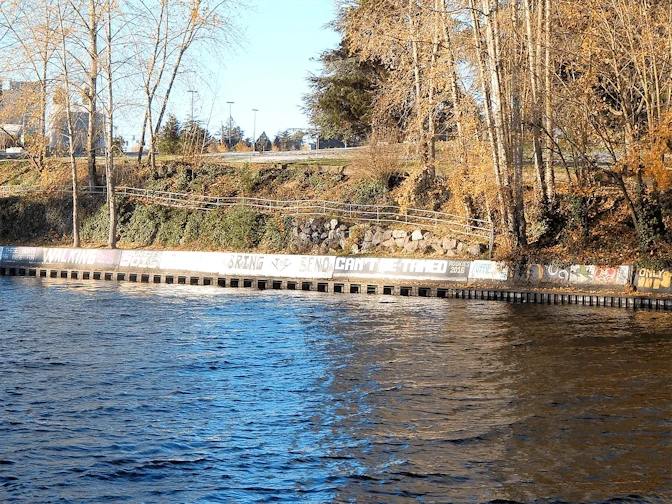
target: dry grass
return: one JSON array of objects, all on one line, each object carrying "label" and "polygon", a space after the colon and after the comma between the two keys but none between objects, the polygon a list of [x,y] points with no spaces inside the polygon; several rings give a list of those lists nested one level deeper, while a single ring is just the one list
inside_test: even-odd
[{"label": "dry grass", "polygon": [[358,151],[353,157],[351,162],[348,166],[348,171],[351,177],[356,180],[369,180],[382,182],[385,186],[389,186],[390,180],[407,172],[412,165],[405,158],[403,150],[403,145],[383,142],[373,138],[367,146]]}]

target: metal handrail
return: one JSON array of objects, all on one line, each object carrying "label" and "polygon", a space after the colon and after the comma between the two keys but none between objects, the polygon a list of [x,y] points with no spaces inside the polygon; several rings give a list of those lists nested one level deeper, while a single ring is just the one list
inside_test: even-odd
[{"label": "metal handrail", "polygon": [[[429,226],[447,226],[454,233],[487,241],[491,252],[494,238],[493,222],[480,219],[472,219],[448,213],[422,209],[406,208],[390,205],[365,205],[324,200],[276,200],[259,198],[215,196],[173,192],[121,186],[115,189],[116,194],[143,199],[165,206],[206,211],[233,206],[243,206],[267,212],[277,212],[287,215],[320,216],[331,215],[355,220],[380,223],[391,223]],[[46,189],[36,186],[16,185],[14,186],[0,186],[0,198],[13,195],[46,192],[72,193],[72,187],[63,186]],[[106,186],[82,187],[81,192],[85,194],[106,194]]]}]

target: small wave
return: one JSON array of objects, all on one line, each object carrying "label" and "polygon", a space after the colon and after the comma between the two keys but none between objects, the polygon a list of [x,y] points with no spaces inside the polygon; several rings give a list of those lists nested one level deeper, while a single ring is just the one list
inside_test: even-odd
[{"label": "small wave", "polygon": [[443,441],[451,444],[458,445],[462,445],[471,443],[480,442],[484,441],[484,438],[479,435],[475,436],[463,438],[453,439],[447,439]]},{"label": "small wave", "polygon": [[140,470],[145,469],[163,469],[168,468],[172,466],[182,466],[186,465],[199,464],[210,460],[206,458],[199,458],[197,459],[179,459],[157,460],[152,460],[145,463],[136,468]]},{"label": "small wave", "polygon": [[106,464],[114,466],[136,464],[138,461],[135,459],[125,458],[122,458],[118,459],[114,459],[106,461],[105,462]]}]

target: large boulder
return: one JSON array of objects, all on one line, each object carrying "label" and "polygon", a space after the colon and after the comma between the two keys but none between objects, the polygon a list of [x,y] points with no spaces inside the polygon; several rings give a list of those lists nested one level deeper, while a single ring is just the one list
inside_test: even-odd
[{"label": "large boulder", "polygon": [[486,249],[485,245],[481,244],[476,244],[469,246],[467,249],[467,254],[473,256],[479,256],[484,253]]},{"label": "large boulder", "polygon": [[403,252],[406,253],[414,253],[418,250],[420,243],[419,241],[409,241],[404,247]]},{"label": "large boulder", "polygon": [[442,243],[442,248],[445,250],[453,250],[457,248],[457,240],[449,238],[443,238]]},{"label": "large boulder", "polygon": [[415,229],[417,230],[414,230],[411,236],[411,240],[414,241],[418,241],[423,240],[423,236],[424,238],[422,231],[419,229]]},{"label": "large boulder", "polygon": [[377,230],[373,235],[372,240],[372,246],[376,246],[383,242],[384,238],[384,234],[381,230]]},{"label": "large boulder", "polygon": [[443,254],[444,252],[443,248],[442,247],[439,243],[433,242],[429,244],[431,245],[430,246],[433,251],[439,254]]}]

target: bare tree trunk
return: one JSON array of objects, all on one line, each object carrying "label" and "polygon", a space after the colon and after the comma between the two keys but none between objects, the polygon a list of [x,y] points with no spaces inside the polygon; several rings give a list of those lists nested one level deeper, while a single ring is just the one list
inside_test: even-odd
[{"label": "bare tree trunk", "polygon": [[[524,213],[523,186],[523,148],[521,110],[522,106],[520,68],[520,66],[517,61],[510,61],[511,97],[511,143],[513,170],[513,179],[514,213],[516,224],[516,232],[520,245],[527,246],[526,231],[526,221]],[[519,24],[516,7],[512,5],[511,10],[511,20],[515,30]]]},{"label": "bare tree trunk", "polygon": [[77,249],[80,245],[79,229],[77,181],[77,174],[75,152],[73,136],[74,136],[70,99],[68,98],[66,103],[69,141],[69,155],[71,167],[72,191],[73,213],[73,247]]},{"label": "bare tree trunk", "polygon": [[545,0],[544,17],[544,23],[545,27],[544,32],[545,47],[544,70],[544,94],[546,139],[546,162],[547,200],[552,207],[554,205],[556,193],[555,180],[555,173],[553,165],[553,132],[551,84],[551,59],[550,57],[552,0]]},{"label": "bare tree trunk", "polygon": [[182,59],[187,47],[181,46],[179,53],[178,58],[172,70],[170,80],[163,98],[161,106],[154,128],[154,136],[157,137],[158,136],[161,125],[167,106],[169,99],[174,83],[176,77],[181,64]]},{"label": "bare tree trunk", "polygon": [[[455,49],[450,35],[450,31],[446,21],[446,4],[445,0],[440,0],[438,9],[441,13],[442,26],[444,43],[447,49],[447,71],[449,75],[450,96],[453,106],[453,112],[459,148],[459,156],[460,170],[465,180],[468,175],[468,153],[463,122],[462,107],[462,99],[459,87],[455,61]],[[462,200],[466,218],[475,218],[474,203],[471,194],[467,191],[463,191]]]},{"label": "bare tree trunk", "polygon": [[70,86],[70,79],[67,59],[68,55],[66,40],[65,28],[63,24],[63,13],[59,4],[58,7],[59,21],[61,44],[63,73],[65,90],[65,97],[66,117],[68,133],[68,138],[69,156],[71,168],[73,212],[73,247],[78,248],[80,245],[78,207],[77,178],[77,171],[75,154],[74,135],[74,129],[71,105]]},{"label": "bare tree trunk", "polygon": [[156,144],[155,146],[156,137],[154,134],[151,108],[149,108],[147,116],[148,118],[148,130],[150,134],[150,139],[148,153],[148,161],[152,169],[156,169],[156,158],[155,154]]},{"label": "bare tree trunk", "polygon": [[112,54],[112,22],[111,17],[112,13],[111,0],[107,0],[106,8],[107,12],[107,26],[106,30],[107,54],[107,85],[108,119],[107,124],[108,128],[107,135],[106,177],[109,221],[108,247],[112,249],[116,248],[116,242],[117,220],[114,169],[114,112],[113,89]]},{"label": "bare tree trunk", "polygon": [[505,100],[500,73],[502,62],[498,39],[499,34],[498,23],[498,3],[491,0],[483,0],[483,8],[485,15],[485,36],[487,51],[490,63],[488,70],[490,81],[491,100],[494,134],[494,141],[496,142],[502,176],[502,184],[501,189],[503,196],[507,218],[508,230],[516,245],[520,239],[518,225],[515,216],[514,199],[511,184],[511,163],[512,154],[509,143],[507,142],[508,132],[507,123],[505,117]]},{"label": "bare tree trunk", "polygon": [[460,162],[466,170],[467,154],[467,149],[463,122],[461,96],[459,88],[455,62],[455,51],[450,34],[449,28],[445,20],[446,12],[446,5],[445,0],[440,0],[440,9],[442,16],[444,42],[448,51],[447,63],[449,76],[450,92],[450,96],[453,103],[453,111],[460,149]]},{"label": "bare tree trunk", "polygon": [[[155,154],[157,139],[173,86],[182,63],[183,56],[194,41],[199,30],[203,27],[202,19],[199,15],[201,7],[200,2],[193,3],[187,25],[180,34],[180,43],[176,51],[176,58],[173,64],[166,90],[161,101],[161,105],[156,120],[152,122],[152,113],[151,106],[154,100],[159,85],[165,72],[168,59],[168,49],[169,39],[175,35],[168,32],[167,2],[163,2],[159,13],[152,60],[145,82],[145,90],[148,102],[145,120],[143,124],[142,142],[144,143],[145,129],[149,125],[150,144],[148,160],[152,167],[156,167],[156,158]],[[164,19],[166,23],[166,33],[161,36],[161,27]],[[154,85],[150,85],[153,75],[156,75]],[[138,154],[138,163],[140,163],[142,154]],[[157,60],[160,60],[158,66],[157,71]]]},{"label": "bare tree trunk", "polygon": [[428,176],[434,181],[436,174],[435,166],[436,162],[436,122],[435,118],[436,108],[435,102],[436,84],[436,67],[437,55],[439,48],[439,14],[440,0],[435,0],[432,15],[433,32],[432,49],[429,71],[430,72],[429,79],[428,113],[427,117],[428,123],[428,135],[427,139],[428,163],[426,168],[428,172]]},{"label": "bare tree trunk", "polygon": [[145,138],[148,116],[146,111],[145,114],[142,125],[141,132],[139,139],[139,147],[137,161],[138,166],[141,164],[145,142]]},{"label": "bare tree trunk", "polygon": [[629,194],[624,182],[622,175],[618,173],[611,171],[606,172],[614,179],[616,183],[624,197],[636,232],[639,236],[640,231],[639,218],[636,207]]},{"label": "bare tree trunk", "polygon": [[497,195],[500,213],[501,223],[503,229],[508,229],[510,218],[509,212],[503,189],[503,182],[502,169],[500,162],[499,145],[497,141],[494,123],[493,110],[490,86],[486,74],[486,65],[484,59],[484,52],[481,39],[481,29],[478,17],[478,12],[474,4],[474,0],[469,0],[469,9],[473,24],[473,33],[476,50],[481,86],[485,103],[485,107],[486,122],[488,131],[493,162],[493,167],[497,189]]},{"label": "bare tree trunk", "polygon": [[45,159],[47,154],[48,144],[46,130],[47,98],[47,82],[48,62],[46,56],[42,63],[42,72],[40,86],[40,140],[41,144],[40,146],[38,163],[41,171],[45,166]]},{"label": "bare tree trunk", "polygon": [[98,184],[96,169],[96,151],[95,147],[96,141],[96,112],[97,90],[98,66],[98,51],[97,47],[98,27],[98,19],[96,7],[96,0],[89,0],[89,23],[88,27],[89,41],[89,50],[90,66],[88,70],[88,88],[86,94],[88,105],[88,117],[87,140],[86,151],[87,149],[87,163],[88,183],[91,188]]},{"label": "bare tree trunk", "polygon": [[543,160],[541,137],[541,115],[539,103],[538,62],[538,56],[537,52],[539,43],[540,33],[533,34],[532,25],[532,15],[531,0],[524,0],[524,12],[526,32],[528,63],[530,79],[531,101],[531,115],[534,163],[537,183],[537,197],[545,209],[547,205],[546,197],[547,191]]}]

